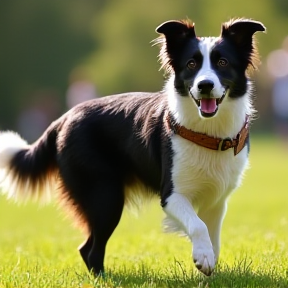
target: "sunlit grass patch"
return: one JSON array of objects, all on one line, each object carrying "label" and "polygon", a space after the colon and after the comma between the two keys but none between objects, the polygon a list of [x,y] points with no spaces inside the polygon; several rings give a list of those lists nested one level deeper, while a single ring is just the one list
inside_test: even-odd
[{"label": "sunlit grass patch", "polygon": [[8,202],[1,196],[0,201],[0,287],[33,287],[37,288],[50,287],[199,287],[288,287],[288,156],[274,140],[252,139],[251,168],[246,174],[243,184],[229,201],[228,210],[222,230],[222,248],[219,263],[212,277],[202,276],[193,265],[191,257],[191,245],[187,239],[173,235],[162,233],[161,222],[163,215],[158,200],[152,201],[136,218],[125,211],[121,223],[108,243],[105,265],[107,269],[104,277],[93,278],[87,271],[77,250],[78,245],[85,239],[78,230],[74,229],[68,219],[64,219],[62,212],[52,205],[40,208],[35,204],[20,206]]}]

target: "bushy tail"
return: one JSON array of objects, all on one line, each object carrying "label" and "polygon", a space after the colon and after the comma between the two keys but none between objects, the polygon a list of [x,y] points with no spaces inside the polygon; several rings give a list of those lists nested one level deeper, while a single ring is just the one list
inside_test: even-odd
[{"label": "bushy tail", "polygon": [[51,197],[51,192],[55,189],[57,168],[56,157],[56,138],[57,134],[56,125],[54,122],[34,144],[30,145],[16,133],[10,131],[4,132],[0,132],[0,186],[2,194],[7,194],[7,198],[13,198],[17,200],[25,201],[29,199],[44,201],[49,201]]}]

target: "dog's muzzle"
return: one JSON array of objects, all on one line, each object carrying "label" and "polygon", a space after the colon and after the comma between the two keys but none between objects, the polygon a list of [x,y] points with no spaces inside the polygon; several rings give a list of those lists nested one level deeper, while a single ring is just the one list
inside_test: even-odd
[{"label": "dog's muzzle", "polygon": [[219,105],[221,104],[227,93],[228,89],[228,87],[223,87],[223,92],[221,96],[222,97],[215,97],[213,89],[214,89],[214,85],[213,81],[209,80],[204,80],[199,82],[197,86],[198,90],[197,93],[197,97],[195,97],[190,88],[190,93],[192,97],[195,101],[197,105],[202,116],[207,118],[212,117],[217,113]]}]

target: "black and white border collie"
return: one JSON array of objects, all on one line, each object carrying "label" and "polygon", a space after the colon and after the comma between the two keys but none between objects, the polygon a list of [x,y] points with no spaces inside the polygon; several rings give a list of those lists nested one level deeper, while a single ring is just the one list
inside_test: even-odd
[{"label": "black and white border collie", "polygon": [[106,243],[119,222],[124,205],[141,195],[156,194],[160,196],[162,206],[167,216],[164,222],[170,231],[183,231],[193,241],[193,259],[197,268],[206,275],[211,275],[218,258],[220,247],[220,231],[226,208],[227,197],[240,184],[243,173],[248,163],[249,140],[248,127],[254,112],[252,101],[253,88],[248,75],[250,70],[257,67],[259,61],[253,33],[266,30],[262,23],[246,19],[236,19],[223,24],[220,37],[196,37],[194,24],[188,20],[164,22],[156,30],[161,36],[154,41],[161,46],[159,58],[163,67],[170,75],[162,92],[153,93],[129,93],[101,98],[79,104],[50,125],[40,138],[33,144],[29,145],[15,132],[0,132],[0,161],[2,190],[10,198],[22,199],[33,198],[49,198],[54,189],[60,191],[60,197],[74,212],[88,233],[87,240],[79,249],[87,268],[96,275],[104,271],[104,259]]}]

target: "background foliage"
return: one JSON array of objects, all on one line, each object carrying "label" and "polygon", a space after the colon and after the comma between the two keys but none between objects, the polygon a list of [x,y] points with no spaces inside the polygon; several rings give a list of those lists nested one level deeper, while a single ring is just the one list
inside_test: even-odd
[{"label": "background foliage", "polygon": [[0,4],[0,96],[1,100],[0,111],[0,129],[17,129],[18,117],[22,110],[42,99],[45,105],[54,105],[51,121],[67,109],[65,102],[66,92],[74,72],[78,71],[82,78],[88,79],[94,83],[100,96],[127,91],[159,91],[163,85],[163,77],[157,62],[158,49],[149,43],[157,36],[154,29],[165,20],[189,18],[195,22],[197,35],[219,35],[221,23],[233,17],[246,17],[262,21],[267,27],[267,35],[257,34],[259,48],[264,64],[261,68],[261,73],[257,73],[257,85],[260,93],[257,104],[262,121],[255,124],[256,130],[269,128],[270,118],[270,80],[267,76],[265,63],[268,53],[280,47],[284,38],[287,34],[288,5],[286,0],[258,0],[254,1],[244,0],[231,1],[215,0],[183,0],[179,1],[163,0],[128,0],[114,1],[92,0],[46,0],[42,1],[34,0],[2,0]]}]

